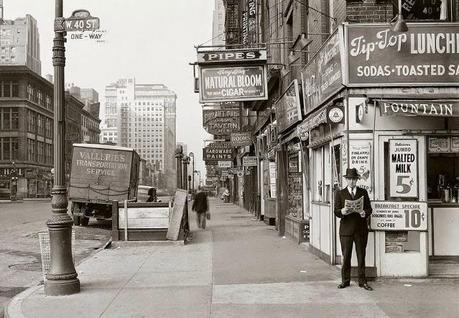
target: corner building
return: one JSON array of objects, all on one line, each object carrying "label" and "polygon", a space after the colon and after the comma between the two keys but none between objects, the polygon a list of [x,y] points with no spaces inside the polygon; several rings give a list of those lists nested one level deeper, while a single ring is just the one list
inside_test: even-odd
[{"label": "corner building", "polygon": [[[269,100],[245,103],[245,107],[257,113],[254,131],[259,172],[255,186],[261,218],[268,224],[274,224],[280,235],[287,235],[297,242],[308,241],[310,249],[329,264],[340,264],[339,221],[333,214],[334,190],[346,185],[343,176],[346,169],[355,167],[362,176],[358,185],[368,190],[374,209],[366,256],[367,276],[414,277],[457,275],[459,250],[456,243],[459,238],[456,229],[459,224],[459,187],[458,74],[459,4],[458,0],[436,1],[402,1],[402,13],[409,29],[403,33],[394,29],[393,20],[399,8],[391,1],[267,1],[257,1],[259,45],[265,45],[268,52],[268,80]],[[230,41],[237,38],[237,30],[231,29]],[[234,10],[234,3],[227,0],[226,4]],[[351,265],[357,265],[355,254]]]}]

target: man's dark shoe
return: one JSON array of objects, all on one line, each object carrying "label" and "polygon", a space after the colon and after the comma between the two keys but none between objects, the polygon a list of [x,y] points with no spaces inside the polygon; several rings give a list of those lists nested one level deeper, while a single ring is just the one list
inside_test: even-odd
[{"label": "man's dark shoe", "polygon": [[364,284],[359,284],[359,287],[363,288],[368,291],[372,291],[374,289],[366,283],[362,283]]},{"label": "man's dark shoe", "polygon": [[348,282],[342,282],[344,283],[340,283],[337,287],[338,289],[342,289],[350,286],[350,283]]}]

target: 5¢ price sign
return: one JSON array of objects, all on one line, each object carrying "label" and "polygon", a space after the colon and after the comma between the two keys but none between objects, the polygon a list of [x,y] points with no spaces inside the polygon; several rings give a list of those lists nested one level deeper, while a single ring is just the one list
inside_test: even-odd
[{"label": "5\u00a2 price sign", "polygon": [[375,201],[371,202],[373,210],[371,217],[371,229],[378,231],[392,231],[390,230],[399,231],[404,230],[419,231],[427,231],[427,202],[414,202],[384,201]]}]

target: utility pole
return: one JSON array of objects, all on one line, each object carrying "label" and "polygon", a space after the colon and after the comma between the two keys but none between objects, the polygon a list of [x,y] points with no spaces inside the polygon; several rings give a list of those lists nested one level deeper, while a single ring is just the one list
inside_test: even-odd
[{"label": "utility pole", "polygon": [[53,42],[54,92],[54,183],[52,191],[52,216],[47,222],[50,238],[50,248],[51,260],[50,269],[46,276],[45,287],[45,292],[46,296],[69,295],[80,292],[80,282],[74,266],[72,254],[72,230],[73,220],[67,213],[68,202],[65,181],[65,97],[64,84],[65,62],[65,31],[57,25],[63,25],[63,0],[55,0],[55,23],[54,27],[55,35]]}]

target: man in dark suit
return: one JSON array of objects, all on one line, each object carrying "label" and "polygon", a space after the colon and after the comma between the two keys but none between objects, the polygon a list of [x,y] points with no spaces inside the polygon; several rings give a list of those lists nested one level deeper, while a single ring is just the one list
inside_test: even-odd
[{"label": "man in dark suit", "polygon": [[198,228],[206,229],[206,214],[208,213],[209,207],[207,195],[205,192],[201,191],[196,194],[192,207],[192,210],[196,212],[197,214],[197,222]]},{"label": "man in dark suit", "polygon": [[[372,289],[367,283],[365,275],[365,259],[368,234],[368,225],[367,221],[372,212],[369,196],[365,189],[357,187],[356,184],[360,176],[355,168],[346,169],[345,177],[347,182],[347,187],[335,192],[334,214],[341,219],[339,231],[343,260],[341,273],[342,277],[342,281],[337,287],[341,289],[350,286],[351,272],[351,259],[353,244],[355,242],[358,264],[358,283],[361,288],[371,291]],[[345,200],[357,200],[363,197],[363,208],[359,211],[345,205]]]}]

